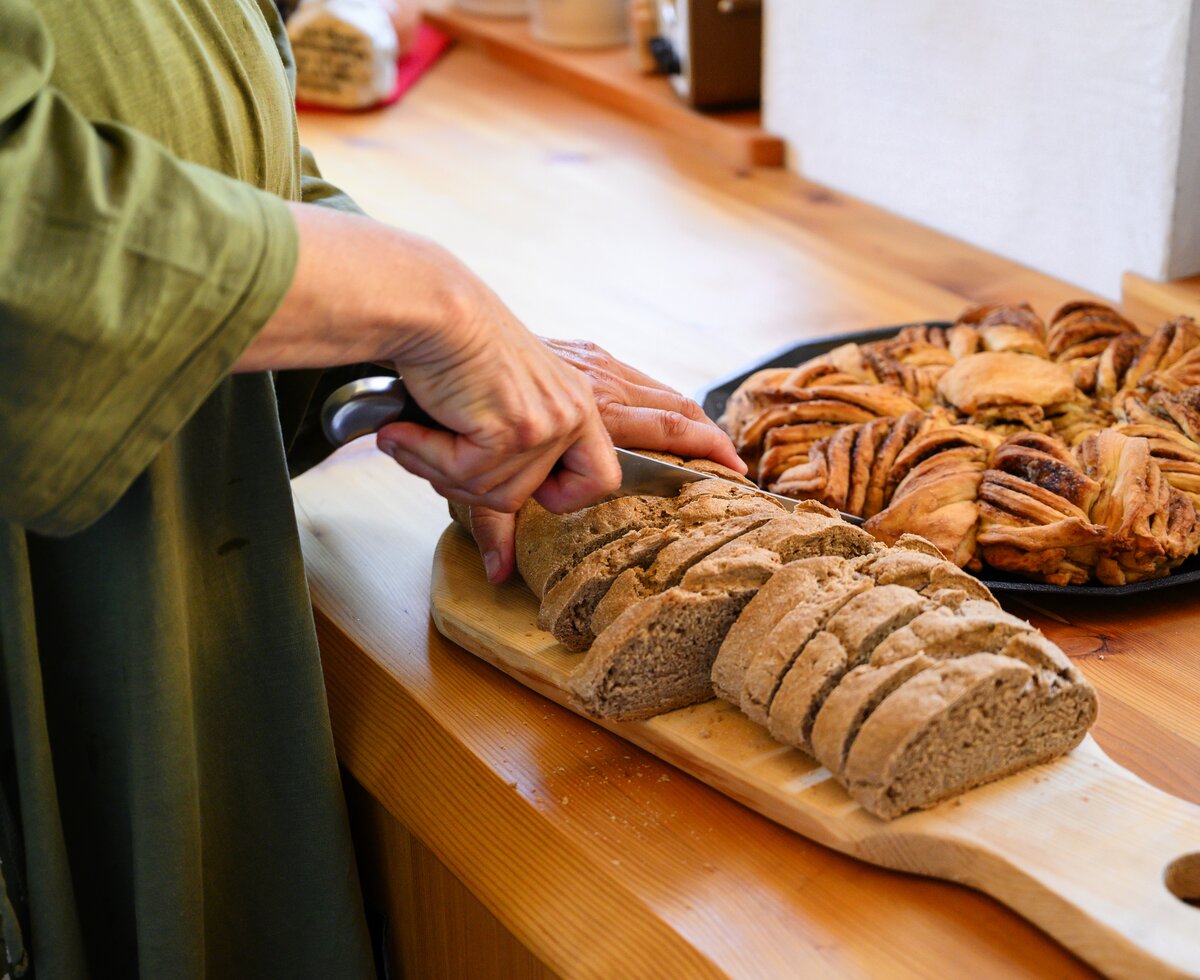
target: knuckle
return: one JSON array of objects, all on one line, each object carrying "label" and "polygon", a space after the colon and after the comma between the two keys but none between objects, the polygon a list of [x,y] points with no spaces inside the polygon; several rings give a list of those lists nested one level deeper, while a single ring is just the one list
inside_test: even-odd
[{"label": "knuckle", "polygon": [[511,434],[515,449],[523,450],[543,444],[547,438],[547,433],[552,427],[551,421],[539,413],[535,415],[529,415],[515,421],[511,429]]},{"label": "knuckle", "polygon": [[659,417],[659,424],[664,435],[671,438],[678,438],[686,433],[690,424],[690,420],[680,413],[673,411],[664,411]]},{"label": "knuckle", "polygon": [[594,401],[598,412],[604,419],[619,413],[624,404],[623,400],[610,390],[602,388],[595,393]]}]

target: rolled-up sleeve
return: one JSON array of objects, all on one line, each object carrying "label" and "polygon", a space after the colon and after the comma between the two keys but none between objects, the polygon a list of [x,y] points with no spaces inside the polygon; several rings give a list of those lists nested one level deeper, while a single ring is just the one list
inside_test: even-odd
[{"label": "rolled-up sleeve", "polygon": [[72,534],[103,514],[212,391],[282,300],[296,268],[297,232],[286,203],[276,196],[176,157],[157,142],[129,128],[86,120],[50,83],[54,45],[33,6],[25,0],[0,0],[0,518],[49,534]]}]

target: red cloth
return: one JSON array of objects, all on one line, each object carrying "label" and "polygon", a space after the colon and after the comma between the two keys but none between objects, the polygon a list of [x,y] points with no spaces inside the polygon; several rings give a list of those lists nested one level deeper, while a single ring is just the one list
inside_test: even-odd
[{"label": "red cloth", "polygon": [[379,103],[359,109],[343,109],[296,100],[296,110],[310,112],[350,112],[371,111],[397,102],[439,58],[451,42],[450,37],[427,23],[422,22],[419,26],[411,49],[397,60],[397,79],[392,91]]}]

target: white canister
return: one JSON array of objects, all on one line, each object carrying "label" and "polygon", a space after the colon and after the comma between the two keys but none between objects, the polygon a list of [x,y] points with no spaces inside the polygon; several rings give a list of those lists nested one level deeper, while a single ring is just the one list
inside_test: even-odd
[{"label": "white canister", "polygon": [[590,48],[622,45],[628,42],[628,23],[627,0],[532,0],[532,34],[540,41],[564,47]]},{"label": "white canister", "polygon": [[529,0],[456,0],[456,6],[468,13],[487,16],[516,18],[527,16],[529,12]]}]

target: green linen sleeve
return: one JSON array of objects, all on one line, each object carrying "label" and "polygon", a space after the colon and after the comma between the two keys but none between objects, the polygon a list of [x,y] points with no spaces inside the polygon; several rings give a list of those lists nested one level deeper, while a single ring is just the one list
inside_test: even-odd
[{"label": "green linen sleeve", "polygon": [[297,232],[286,203],[276,196],[174,156],[163,145],[125,126],[90,122],[50,83],[54,43],[30,0],[0,0],[0,518],[43,533],[63,536],[85,527],[109,508],[212,391],[282,299],[296,268]]},{"label": "green linen sleeve", "polygon": [[301,199],[304,203],[315,204],[352,214],[363,215],[363,211],[349,195],[323,178],[312,154],[307,148],[301,146]]}]

